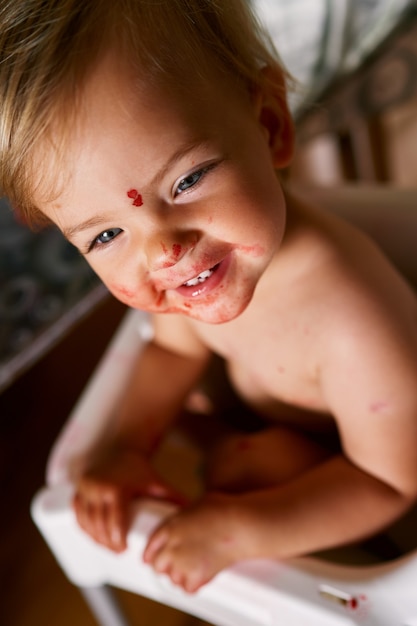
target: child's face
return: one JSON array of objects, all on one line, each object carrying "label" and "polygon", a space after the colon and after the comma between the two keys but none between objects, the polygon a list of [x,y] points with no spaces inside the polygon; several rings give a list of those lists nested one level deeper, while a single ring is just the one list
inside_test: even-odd
[{"label": "child's face", "polygon": [[43,212],[59,226],[69,239],[82,253],[113,294],[127,305],[156,313],[179,312],[196,319],[212,323],[229,321],[241,313],[250,302],[257,284],[279,246],[284,233],[285,209],[283,195],[274,170],[280,163],[273,157],[268,122],[261,121],[272,116],[261,114],[262,106],[258,98],[255,103],[220,82],[207,85],[206,93],[186,98],[152,87],[139,86],[108,62],[102,64],[87,84],[83,122],[69,151],[70,173],[64,189],[54,201],[40,205]]}]

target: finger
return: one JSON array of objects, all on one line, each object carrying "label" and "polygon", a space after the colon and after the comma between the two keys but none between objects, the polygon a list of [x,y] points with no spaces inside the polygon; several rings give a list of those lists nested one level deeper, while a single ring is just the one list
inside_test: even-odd
[{"label": "finger", "polygon": [[109,518],[108,508],[103,498],[103,492],[94,490],[84,490],[84,492],[77,493],[73,501],[76,514],[77,520],[81,528],[97,542],[107,547],[112,548],[108,526],[108,516]]},{"label": "finger", "polygon": [[127,546],[128,516],[127,513],[127,505],[119,500],[113,502],[111,506],[108,507],[107,530],[110,544],[113,550],[120,552],[124,551]]},{"label": "finger", "polygon": [[127,547],[126,540],[128,525],[128,502],[118,490],[112,487],[108,487],[102,491],[100,501],[96,507],[94,512],[95,518],[93,521],[96,527],[96,531],[100,541],[102,543],[112,550],[117,552],[121,552]]},{"label": "finger", "polygon": [[90,512],[91,508],[90,507],[87,499],[80,494],[78,492],[74,497],[73,502],[73,506],[78,524],[84,531],[91,535],[93,530],[92,528]]},{"label": "finger", "polygon": [[100,543],[111,549],[112,549],[112,545],[108,522],[109,514],[109,506],[107,502],[103,500],[89,504],[90,505],[88,513],[90,518],[91,526],[94,538]]}]

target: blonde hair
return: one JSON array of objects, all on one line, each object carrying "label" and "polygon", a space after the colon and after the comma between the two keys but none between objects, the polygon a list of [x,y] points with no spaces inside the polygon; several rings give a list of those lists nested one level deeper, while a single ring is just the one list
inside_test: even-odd
[{"label": "blonde hair", "polygon": [[56,151],[57,159],[65,150],[65,136],[71,129],[84,80],[105,50],[113,48],[138,70],[140,77],[156,84],[192,89],[195,78],[204,78],[213,67],[250,89],[267,80],[259,70],[263,66],[279,67],[283,71],[273,46],[248,7],[247,0],[3,0],[0,15],[0,189],[31,220],[40,216],[33,199],[35,189],[45,175],[38,148],[47,143]]}]

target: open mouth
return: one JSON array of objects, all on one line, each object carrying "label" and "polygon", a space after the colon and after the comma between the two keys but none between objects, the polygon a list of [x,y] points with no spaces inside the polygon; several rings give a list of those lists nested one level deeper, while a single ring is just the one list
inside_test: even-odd
[{"label": "open mouth", "polygon": [[215,272],[219,265],[219,264],[214,265],[211,269],[205,270],[202,272],[197,276],[183,283],[183,286],[188,287],[193,287],[205,282],[207,279],[211,277],[214,272]]},{"label": "open mouth", "polygon": [[228,270],[231,260],[231,256],[227,255],[224,259],[211,267],[211,268],[204,270],[197,275],[181,284],[176,291],[183,296],[187,298],[191,297],[195,298],[200,296],[207,295],[217,288],[224,278]]}]

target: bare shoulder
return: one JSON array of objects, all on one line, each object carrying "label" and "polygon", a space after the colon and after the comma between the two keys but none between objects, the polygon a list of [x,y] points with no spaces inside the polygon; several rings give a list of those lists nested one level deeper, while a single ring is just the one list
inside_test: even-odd
[{"label": "bare shoulder", "polygon": [[329,307],[324,318],[326,322],[320,373],[320,381],[325,401],[337,421],[346,455],[358,466],[397,489],[414,497],[417,493],[417,304],[414,292],[372,243],[352,231],[348,241],[342,248],[342,253],[334,258],[334,266],[323,273],[328,280]]},{"label": "bare shoulder", "polygon": [[153,315],[154,341],[166,349],[184,356],[197,359],[205,359],[210,352],[208,348],[197,335],[189,321],[185,316],[173,314],[167,315]]},{"label": "bare shoulder", "polygon": [[358,467],[412,498],[417,496],[417,299],[414,291],[394,268],[379,247],[366,235],[345,221],[314,209],[302,216],[302,230],[305,247],[314,250],[315,267],[313,273],[306,272],[304,303],[309,317],[316,320],[314,347],[316,354],[317,380],[324,404],[336,420],[345,454]]}]

